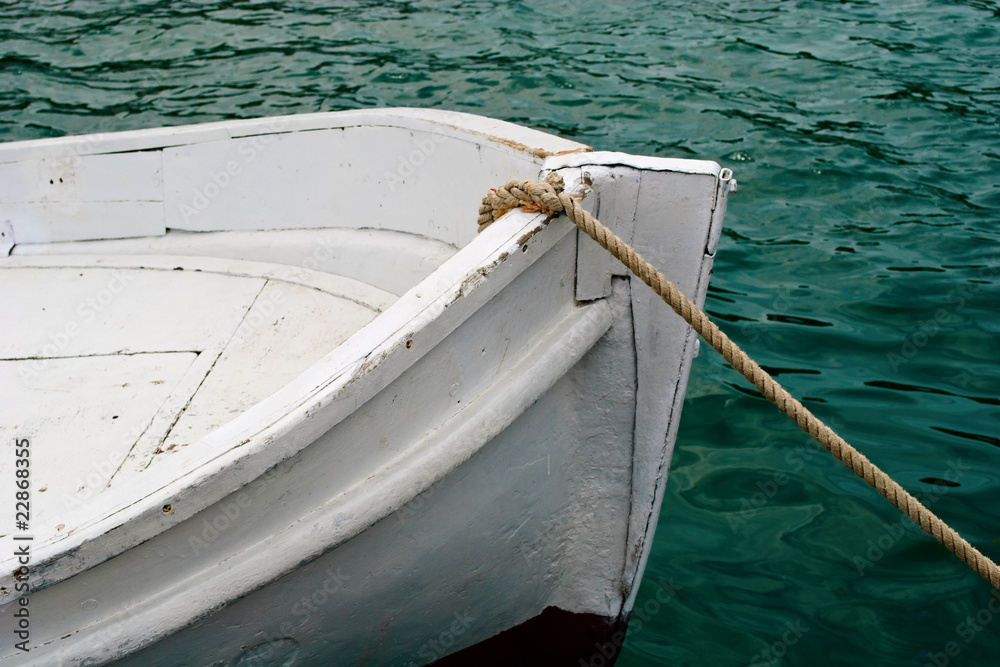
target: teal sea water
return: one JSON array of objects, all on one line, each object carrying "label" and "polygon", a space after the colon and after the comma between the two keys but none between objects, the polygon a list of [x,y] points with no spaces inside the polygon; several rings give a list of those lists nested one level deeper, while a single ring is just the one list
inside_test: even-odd
[{"label": "teal sea water", "polygon": [[[609,2],[356,2],[32,0],[0,3],[0,141],[270,115],[391,105],[445,108],[493,116],[579,140],[600,149],[715,160],[735,171],[741,188],[730,204],[707,305],[722,327],[810,407],[988,555],[1000,560],[1000,4],[984,0]],[[705,346],[694,367],[651,561],[619,665],[626,667],[662,665],[1000,665],[1000,613],[989,585],[913,526],[899,523],[897,512],[754,393]]]}]

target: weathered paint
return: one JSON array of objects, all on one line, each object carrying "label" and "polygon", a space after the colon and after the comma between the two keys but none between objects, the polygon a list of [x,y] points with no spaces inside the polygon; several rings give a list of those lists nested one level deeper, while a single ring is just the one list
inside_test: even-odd
[{"label": "weathered paint", "polygon": [[[552,608],[621,622],[629,613],[655,519],[693,346],[685,328],[653,311],[646,291],[594,252],[568,221],[514,210],[476,237],[473,205],[466,215],[462,198],[479,203],[479,179],[491,185],[540,171],[540,154],[580,150],[579,145],[486,119],[442,112],[389,110],[244,121],[103,137],[84,145],[50,140],[0,148],[0,163],[47,159],[47,152],[154,151],[165,146],[220,160],[245,138],[268,136],[273,149],[308,133],[335,142],[352,135],[352,153],[338,157],[365,192],[364,137],[392,138],[394,148],[380,147],[375,156],[409,148],[414,137],[438,134],[459,153],[437,150],[418,181],[435,187],[381,191],[383,205],[328,219],[335,228],[285,229],[293,218],[318,222],[317,208],[298,200],[303,215],[229,224],[221,188],[211,230],[198,234],[170,231],[157,237],[15,246],[9,272],[122,266],[154,273],[206,263],[216,268],[198,277],[262,281],[256,304],[269,286],[301,284],[299,253],[320,246],[327,233],[376,258],[401,254],[399,280],[337,297],[383,311],[346,339],[304,344],[321,355],[266,397],[240,390],[247,372],[237,367],[215,392],[223,410],[231,393],[235,416],[199,437],[148,443],[110,485],[55,529],[59,538],[37,543],[32,575],[33,650],[27,663],[11,652],[0,654],[0,664],[198,664],[231,665],[273,653],[294,664],[424,664],[497,635]],[[570,153],[547,159],[546,168],[561,169],[573,189],[592,182],[601,220],[630,236],[642,254],[675,262],[679,282],[703,299],[724,183],[712,163],[638,160],[619,155]],[[311,326],[307,316],[299,326],[273,329],[248,342],[245,359],[263,370],[280,339]],[[351,253],[328,251],[312,268],[358,280],[375,272]],[[330,177],[329,165],[296,171],[294,150],[269,168]],[[192,403],[176,415],[178,426],[216,408]],[[301,194],[279,177],[269,182],[268,197]],[[183,193],[177,169],[166,167],[165,192]],[[90,464],[83,445],[71,454],[75,467]],[[478,163],[452,159],[475,144]],[[405,224],[394,216],[402,199],[410,215]],[[658,221],[664,205],[673,211],[669,226]],[[459,199],[444,193],[460,182]],[[10,601],[10,576],[0,584]]]}]

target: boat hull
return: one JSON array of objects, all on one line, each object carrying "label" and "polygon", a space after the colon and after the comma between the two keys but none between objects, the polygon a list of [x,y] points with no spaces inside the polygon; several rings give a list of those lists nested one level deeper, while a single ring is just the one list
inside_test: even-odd
[{"label": "boat hull", "polygon": [[[657,308],[650,290],[629,278],[564,218],[513,210],[429,273],[412,255],[402,264],[425,276],[406,290],[407,280],[385,279],[380,287],[404,291],[399,300],[287,385],[198,442],[184,458],[149,465],[161,478],[138,473],[98,499],[108,506],[70,534],[45,544],[32,577],[33,651],[0,655],[0,664],[77,665],[311,665],[610,664],[617,655],[651,543],[696,340],[684,324]],[[716,164],[573,152],[543,157],[521,145],[522,159],[559,172],[603,221],[626,238],[698,301],[703,300],[729,183]],[[206,254],[281,263],[291,246],[265,243],[275,237],[300,249],[328,232],[240,230],[153,239],[85,240],[29,248],[32,254],[58,253],[65,245],[96,253]],[[438,121],[462,142],[482,141],[511,163],[510,146],[472,122],[465,135],[452,114],[437,121],[427,112],[414,121],[421,130]],[[372,232],[339,236],[363,247],[401,247],[389,221],[380,221]],[[380,281],[380,271],[355,260],[319,269]],[[441,239],[413,241],[440,254]],[[130,139],[148,162],[146,140]],[[186,160],[202,148],[175,151]],[[659,216],[667,209],[674,219],[664,225]]]}]

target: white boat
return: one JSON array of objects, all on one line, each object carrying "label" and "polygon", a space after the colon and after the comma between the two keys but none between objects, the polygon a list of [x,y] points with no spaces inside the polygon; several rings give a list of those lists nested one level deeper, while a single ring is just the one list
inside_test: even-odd
[{"label": "white boat", "polygon": [[685,324],[567,219],[516,209],[477,235],[477,206],[488,188],[557,170],[594,213],[699,303],[703,302],[727,198],[736,181],[715,162],[642,157],[606,152],[504,122],[442,110],[380,109],[237,121],[1,144],[0,148],[1,426],[6,442],[1,459],[0,665],[238,666],[611,664],[618,653],[651,545],[696,339]]}]

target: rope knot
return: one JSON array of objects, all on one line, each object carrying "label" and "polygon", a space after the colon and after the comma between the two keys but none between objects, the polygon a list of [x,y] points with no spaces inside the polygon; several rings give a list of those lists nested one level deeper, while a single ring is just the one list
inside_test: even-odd
[{"label": "rope knot", "polygon": [[816,417],[731,340],[699,307],[680,292],[674,284],[619,237],[582,208],[578,199],[563,192],[563,179],[553,171],[541,182],[514,180],[487,193],[479,210],[479,232],[512,209],[519,207],[552,215],[563,213],[580,229],[625,265],[655,292],[728,362],[795,423],[924,530],[929,533],[996,588],[1000,588],[1000,568],[857,450]]},{"label": "rope knot", "polygon": [[519,207],[529,212],[543,212],[551,216],[562,212],[567,208],[563,198],[568,196],[563,194],[564,184],[562,177],[557,172],[550,172],[542,182],[527,180],[510,180],[503,187],[491,189],[483,199],[479,209],[478,230],[480,232],[509,211]]}]

